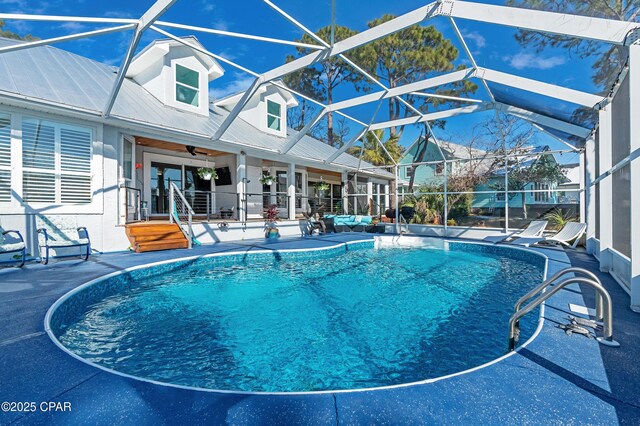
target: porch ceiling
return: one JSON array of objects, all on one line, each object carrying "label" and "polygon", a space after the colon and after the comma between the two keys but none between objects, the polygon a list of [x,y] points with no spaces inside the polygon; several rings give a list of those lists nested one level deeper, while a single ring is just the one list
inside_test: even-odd
[{"label": "porch ceiling", "polygon": [[[187,152],[186,145],[155,139],[144,137],[136,136],[135,139],[138,145],[157,148],[171,151],[184,153]],[[199,154],[204,154],[210,157],[222,156],[227,155],[231,155],[231,153],[225,152],[204,148],[197,147],[195,151]]]},{"label": "porch ceiling", "polygon": [[330,176],[340,178],[342,177],[341,173],[324,170],[315,168],[307,167],[307,171],[310,173],[314,173],[319,174],[325,176]]}]

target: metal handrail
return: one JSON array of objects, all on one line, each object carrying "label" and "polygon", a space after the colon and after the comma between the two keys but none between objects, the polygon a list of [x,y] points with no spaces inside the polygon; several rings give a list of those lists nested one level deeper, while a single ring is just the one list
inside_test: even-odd
[{"label": "metal handrail", "polygon": [[[409,224],[402,214],[400,214],[398,219],[398,223],[399,233],[402,234],[408,234],[410,233]],[[407,230],[403,232],[402,229],[402,224],[404,223],[406,229]]]},{"label": "metal handrail", "polygon": [[565,280],[553,287],[548,291],[541,294],[523,308],[518,310],[510,317],[509,324],[509,351],[513,351],[517,343],[519,336],[519,320],[525,315],[530,312],[559,291],[570,284],[576,283],[588,285],[594,288],[598,294],[603,300],[603,336],[595,338],[597,341],[608,346],[620,346],[614,339],[613,341],[612,308],[612,301],[610,295],[602,285],[598,282],[590,279],[579,277],[573,277]]},{"label": "metal handrail", "polygon": [[[584,275],[596,282],[602,287],[602,284],[598,277],[591,272],[583,268],[573,267],[569,267],[558,272],[551,277],[544,281],[519,299],[514,306],[514,312],[519,310],[522,304],[543,290],[564,275],[569,273],[580,274]],[[602,308],[602,298],[598,296],[596,299],[596,319],[601,322],[603,317]]]},{"label": "metal handrail", "polygon": [[[193,244],[193,233],[192,224],[194,212],[190,205],[180,190],[175,184],[174,182],[170,182],[170,223],[176,222],[188,241],[188,248],[191,249]],[[178,199],[181,203],[180,210],[183,210],[183,216],[186,209],[186,216],[188,229],[185,231],[178,209],[178,204],[176,198],[176,194],[178,195]]]}]

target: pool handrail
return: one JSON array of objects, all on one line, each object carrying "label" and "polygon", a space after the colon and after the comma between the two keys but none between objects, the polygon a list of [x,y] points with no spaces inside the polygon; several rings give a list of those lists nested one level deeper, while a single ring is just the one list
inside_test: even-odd
[{"label": "pool handrail", "polygon": [[619,343],[613,340],[612,317],[612,302],[609,294],[600,282],[581,277],[574,277],[567,279],[552,287],[547,291],[541,294],[523,308],[516,311],[511,317],[509,321],[509,345],[508,350],[513,351],[517,343],[519,335],[519,326],[518,328],[519,319],[537,307],[556,293],[568,285],[573,283],[584,284],[593,287],[603,300],[602,309],[603,307],[603,336],[595,338],[598,342],[607,346],[618,347]]},{"label": "pool handrail", "polygon": [[[514,305],[514,312],[518,311],[523,303],[527,301],[543,290],[548,286],[553,284],[557,280],[564,275],[570,273],[581,274],[596,282],[602,287],[602,284],[598,277],[593,273],[583,268],[575,267],[568,267],[558,272],[551,277],[545,280],[533,289],[520,298]],[[603,317],[602,306],[603,300],[597,293],[596,298],[596,321],[602,321]]]}]

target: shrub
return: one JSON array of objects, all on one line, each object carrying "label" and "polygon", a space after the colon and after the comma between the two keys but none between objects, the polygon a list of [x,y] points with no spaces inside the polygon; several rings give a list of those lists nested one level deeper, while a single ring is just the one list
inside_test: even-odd
[{"label": "shrub", "polygon": [[561,208],[555,208],[549,212],[544,215],[544,219],[548,220],[550,223],[550,227],[558,230],[565,226],[569,222],[573,222],[577,221],[575,216],[569,211],[564,212]]}]

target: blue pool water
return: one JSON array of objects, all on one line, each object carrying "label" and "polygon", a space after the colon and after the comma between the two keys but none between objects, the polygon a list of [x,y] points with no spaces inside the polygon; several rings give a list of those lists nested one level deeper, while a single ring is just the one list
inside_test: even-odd
[{"label": "blue pool water", "polygon": [[[85,289],[65,301],[52,316],[51,327],[58,340],[71,351],[96,364],[131,375],[169,383],[213,389],[274,392],[352,389],[407,383],[457,372],[485,363],[505,353],[507,323],[514,301],[542,278],[543,261],[520,255],[513,258],[506,249],[493,254],[469,245],[458,244],[450,250],[417,248],[403,249],[344,248],[313,254],[255,255],[251,257],[210,258],[153,267],[107,279]],[[538,315],[530,314],[522,323],[522,342],[534,331]]]}]

